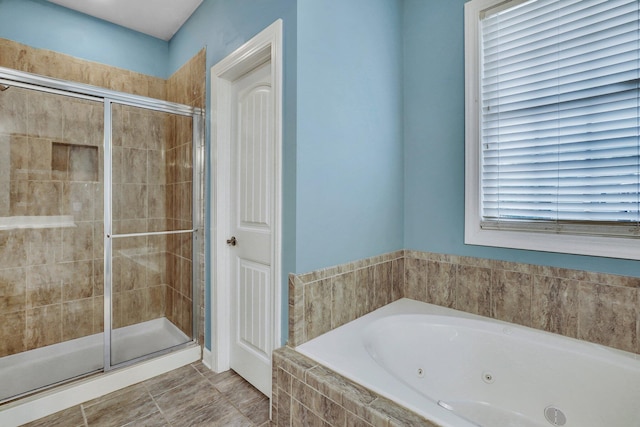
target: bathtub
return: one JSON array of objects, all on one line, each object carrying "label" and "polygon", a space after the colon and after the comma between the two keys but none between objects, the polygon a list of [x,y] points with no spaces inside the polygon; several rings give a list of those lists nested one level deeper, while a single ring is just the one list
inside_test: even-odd
[{"label": "bathtub", "polygon": [[582,341],[408,299],[401,299],[301,345],[296,350],[342,375],[444,427],[544,427],[555,426],[578,427],[640,427],[640,356]]}]

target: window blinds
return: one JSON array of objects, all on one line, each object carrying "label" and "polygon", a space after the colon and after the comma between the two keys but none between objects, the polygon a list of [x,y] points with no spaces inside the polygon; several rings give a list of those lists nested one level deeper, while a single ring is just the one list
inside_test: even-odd
[{"label": "window blinds", "polygon": [[482,74],[481,79],[482,204],[483,228],[535,222],[561,224],[638,224],[640,217],[640,117],[639,83],[640,79],[640,10],[639,0],[534,0],[486,12],[480,23],[482,40],[481,51]]}]

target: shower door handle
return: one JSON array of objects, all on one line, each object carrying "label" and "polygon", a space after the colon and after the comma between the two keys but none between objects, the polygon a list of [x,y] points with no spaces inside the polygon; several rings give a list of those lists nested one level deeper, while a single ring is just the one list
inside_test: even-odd
[{"label": "shower door handle", "polygon": [[230,246],[236,246],[237,244],[237,240],[235,236],[232,236],[230,239],[226,240],[226,243]]}]

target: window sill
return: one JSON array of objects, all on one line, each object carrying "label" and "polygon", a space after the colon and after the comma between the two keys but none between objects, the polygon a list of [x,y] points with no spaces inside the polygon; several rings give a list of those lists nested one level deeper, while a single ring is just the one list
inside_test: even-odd
[{"label": "window sill", "polygon": [[479,225],[466,223],[465,228],[465,244],[516,249],[594,256],[636,260],[640,260],[640,239],[561,234],[538,232],[531,232],[481,229]]}]

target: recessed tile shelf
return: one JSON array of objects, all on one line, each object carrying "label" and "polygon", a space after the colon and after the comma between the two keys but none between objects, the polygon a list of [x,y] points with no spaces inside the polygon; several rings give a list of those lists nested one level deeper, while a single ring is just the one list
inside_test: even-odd
[{"label": "recessed tile shelf", "polygon": [[53,142],[52,147],[52,172],[55,178],[71,181],[82,181],[97,182],[99,173],[98,160],[98,147],[94,146],[75,145],[57,142]]}]

